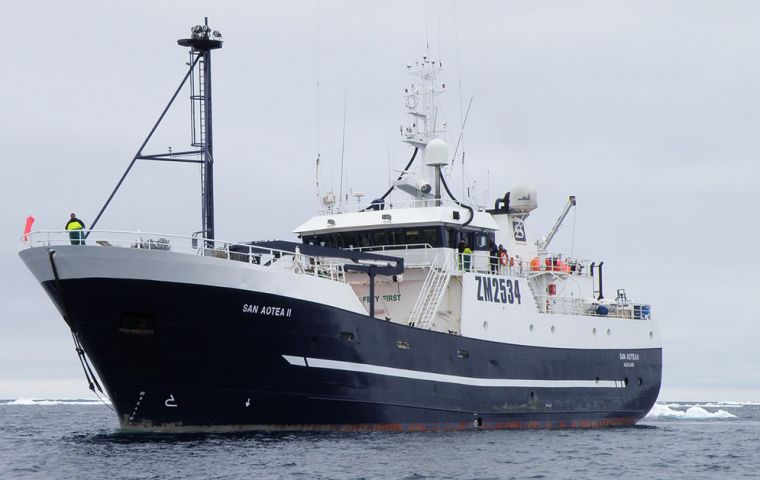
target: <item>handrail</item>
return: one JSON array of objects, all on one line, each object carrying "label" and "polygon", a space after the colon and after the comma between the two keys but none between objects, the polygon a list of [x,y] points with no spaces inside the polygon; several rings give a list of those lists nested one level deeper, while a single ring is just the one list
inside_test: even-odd
[{"label": "handrail", "polygon": [[[36,230],[28,234],[27,241],[21,241],[28,248],[42,246],[65,245],[70,244],[76,246],[96,244],[100,247],[129,248],[141,249],[207,256],[267,267],[275,266],[299,273],[308,274],[341,282],[345,282],[344,262],[328,257],[308,256],[301,253],[254,245],[210,239],[199,239],[195,237],[171,234],[114,230]],[[72,232],[80,234],[71,238]]]},{"label": "handrail", "polygon": [[606,313],[601,313],[598,309],[599,303],[574,297],[565,297],[557,295],[536,295],[537,306],[540,313],[573,315],[577,315],[607,318],[614,318],[638,320],[650,320],[651,316],[650,305],[637,303],[613,304],[615,303],[604,304]]},{"label": "handrail", "polygon": [[[393,211],[394,209],[427,207],[446,206],[461,208],[458,204],[450,200],[444,199],[417,199],[405,201],[386,203],[383,209],[377,211]],[[338,204],[316,210],[319,215],[335,215],[361,212],[367,210],[372,212],[372,208],[367,209],[366,203],[359,203],[355,204]],[[475,210],[480,210],[480,207],[472,206]]]}]

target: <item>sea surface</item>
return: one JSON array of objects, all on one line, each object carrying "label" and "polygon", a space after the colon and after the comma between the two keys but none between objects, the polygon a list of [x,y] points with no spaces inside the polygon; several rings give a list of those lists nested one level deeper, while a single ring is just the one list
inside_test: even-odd
[{"label": "sea surface", "polygon": [[0,479],[149,479],[198,478],[265,479],[292,478],[317,479],[507,479],[511,478],[584,479],[634,478],[643,479],[760,478],[760,404],[733,402],[705,403],[658,403],[638,427],[591,430],[520,431],[480,431],[441,433],[410,433],[186,434],[128,434],[118,431],[116,415],[106,406],[91,400],[0,400]]}]

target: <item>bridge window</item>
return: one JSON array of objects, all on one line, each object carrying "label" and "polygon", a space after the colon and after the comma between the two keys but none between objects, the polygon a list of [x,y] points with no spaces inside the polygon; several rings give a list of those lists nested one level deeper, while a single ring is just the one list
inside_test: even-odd
[{"label": "bridge window", "polygon": [[380,248],[400,245],[409,246],[409,248],[423,248],[426,244],[436,248],[442,247],[457,248],[459,241],[463,240],[474,250],[487,250],[489,240],[494,240],[494,233],[490,231],[465,231],[437,226],[424,226],[422,227],[414,227],[345,232],[303,236],[303,242],[306,244],[344,249],[359,248],[369,251],[376,250]]},{"label": "bridge window", "polygon": [[415,245],[410,248],[422,248],[427,244],[433,247],[440,247],[444,246],[443,232],[441,227],[433,226],[429,227],[400,228],[392,229],[382,229],[363,231],[346,232],[304,236],[302,241],[306,244],[346,249],[355,248],[360,248],[371,251],[381,247],[400,245]]}]

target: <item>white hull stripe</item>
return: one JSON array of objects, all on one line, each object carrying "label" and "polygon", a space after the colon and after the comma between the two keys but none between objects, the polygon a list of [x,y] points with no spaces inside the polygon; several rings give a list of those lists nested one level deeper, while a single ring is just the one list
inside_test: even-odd
[{"label": "white hull stripe", "polygon": [[624,381],[606,380],[552,380],[530,379],[508,379],[468,377],[428,372],[411,370],[367,364],[297,356],[281,355],[287,362],[295,366],[355,372],[430,381],[482,387],[569,388],[625,388]]}]

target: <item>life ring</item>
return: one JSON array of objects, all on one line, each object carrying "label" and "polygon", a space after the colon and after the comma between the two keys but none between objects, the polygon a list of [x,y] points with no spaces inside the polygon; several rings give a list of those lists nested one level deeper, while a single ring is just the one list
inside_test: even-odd
[{"label": "life ring", "polygon": [[508,256],[506,252],[502,250],[499,254],[499,260],[501,265],[503,266],[507,266],[508,262]]}]

